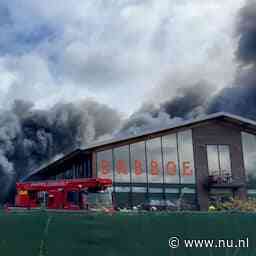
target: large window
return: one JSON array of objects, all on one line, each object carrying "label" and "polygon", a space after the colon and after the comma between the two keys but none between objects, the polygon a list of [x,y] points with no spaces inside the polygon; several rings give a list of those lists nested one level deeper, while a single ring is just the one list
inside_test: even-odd
[{"label": "large window", "polygon": [[[163,136],[143,141],[97,153],[97,165],[98,177],[103,177],[112,179],[114,182],[151,183],[156,183],[177,184],[181,183],[186,184],[195,184],[195,175],[193,154],[192,131],[190,130],[186,130],[181,132]],[[218,151],[223,151],[221,161],[225,167],[225,169],[228,169],[228,162],[225,156],[225,148],[220,147]],[[115,166],[111,166],[113,162]],[[114,159],[111,158],[113,154]]]},{"label": "large window", "polygon": [[97,153],[97,176],[103,178],[108,178],[112,180],[113,180],[113,165],[112,154],[112,150],[108,150],[106,151],[102,151]]},{"label": "large window", "polygon": [[84,174],[83,170],[83,166],[79,163],[76,167],[78,173],[78,177],[80,178],[84,178],[85,177]]},{"label": "large window", "polygon": [[117,182],[130,182],[130,171],[129,150],[129,146],[127,145],[128,146],[124,146],[117,148],[114,149],[114,156],[115,168],[114,181]]},{"label": "large window", "polygon": [[219,165],[218,149],[217,145],[207,145],[207,153],[208,165],[208,169],[209,175],[219,175],[220,170]]},{"label": "large window", "polygon": [[64,179],[72,179],[73,178],[73,174],[72,169],[68,169],[64,174]]},{"label": "large window", "polygon": [[192,131],[191,130],[187,130],[178,133],[178,144],[179,160],[181,179],[181,183],[187,184],[190,183],[195,183],[194,159],[193,154],[193,152]]},{"label": "large window", "polygon": [[161,141],[160,136],[159,138],[155,138],[147,141],[146,143],[147,147],[147,158],[148,178],[148,182],[153,183],[163,183],[163,173],[161,145]]},{"label": "large window", "polygon": [[83,176],[86,177],[91,177],[92,175],[91,164],[91,160],[87,158],[88,159],[85,159],[82,163],[84,166],[84,172]]},{"label": "large window", "polygon": [[220,175],[222,176],[227,175],[231,175],[231,165],[230,154],[230,150],[228,145],[207,145],[207,149],[208,167],[209,175]]},{"label": "large window", "polygon": [[243,132],[242,133],[242,139],[243,149],[244,163],[246,174],[247,180],[250,186],[256,187],[256,137],[255,135]]},{"label": "large window", "polygon": [[139,143],[132,144],[130,145],[131,159],[131,163],[132,181],[134,183],[145,183],[147,182],[146,165],[145,146],[145,142],[137,142]]},{"label": "large window", "polygon": [[230,150],[229,146],[225,145],[219,145],[218,147],[219,153],[220,169],[222,174],[227,174],[231,175],[231,163],[230,154]]},{"label": "large window", "polygon": [[179,175],[180,177],[178,160],[177,149],[177,138],[176,134],[173,134],[162,137],[163,154],[164,166],[164,182],[167,183],[179,183]]}]

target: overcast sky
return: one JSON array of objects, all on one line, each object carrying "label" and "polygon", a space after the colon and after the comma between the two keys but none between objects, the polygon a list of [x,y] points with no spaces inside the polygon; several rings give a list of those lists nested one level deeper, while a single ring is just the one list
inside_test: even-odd
[{"label": "overcast sky", "polygon": [[217,90],[232,83],[237,65],[234,57],[238,39],[234,35],[238,11],[244,4],[245,0],[162,0],[158,1],[144,0],[90,0],[86,1],[66,0],[46,0],[42,1],[28,0],[0,0],[0,107],[7,107],[16,99],[30,100],[40,108],[46,108],[57,102],[63,100],[75,102],[81,99],[92,98],[100,103],[104,103],[126,115],[130,114],[140,107],[143,103],[151,101],[157,104],[176,95],[179,88],[191,85],[203,80],[210,84]]}]

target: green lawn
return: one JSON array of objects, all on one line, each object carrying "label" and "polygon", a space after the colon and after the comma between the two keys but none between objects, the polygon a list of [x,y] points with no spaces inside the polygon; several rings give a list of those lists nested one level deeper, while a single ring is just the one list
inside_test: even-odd
[{"label": "green lawn", "polygon": [[[101,214],[90,214],[90,215],[55,213],[12,213],[10,214],[0,213],[0,255],[7,256],[21,255],[28,256],[42,256],[46,255],[55,256],[88,255],[99,256],[116,256],[155,255],[159,256],[170,255],[178,255],[185,256],[194,255],[198,256],[202,255],[239,256],[256,255],[256,232],[256,214],[192,213],[159,213],[137,214],[129,214],[119,213],[112,216]],[[241,239],[249,236],[249,243],[250,249],[241,248],[211,249],[186,249],[182,248],[176,249],[170,249],[168,245],[168,237],[177,236],[187,239]]]}]

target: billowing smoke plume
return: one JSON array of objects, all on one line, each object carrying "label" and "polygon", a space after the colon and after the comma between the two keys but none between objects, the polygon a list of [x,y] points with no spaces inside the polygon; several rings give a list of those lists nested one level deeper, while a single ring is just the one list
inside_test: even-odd
[{"label": "billowing smoke plume", "polygon": [[129,120],[125,122],[122,131],[134,132],[136,129],[136,133],[147,130],[149,127],[153,127],[157,125],[167,125],[184,119],[188,119],[202,115],[223,111],[239,115],[253,119],[256,119],[256,0],[249,0],[239,13],[235,37],[238,41],[238,45],[235,57],[239,65],[233,83],[227,86],[216,94],[209,82],[202,80],[197,83],[191,84],[189,80],[186,85],[182,85],[180,89],[176,92],[176,97],[168,101],[163,102],[160,106],[154,107],[150,104],[143,107],[137,112],[131,116]]},{"label": "billowing smoke plume", "polygon": [[182,87],[178,90],[174,99],[165,102],[159,105],[150,104],[146,104],[141,107],[138,111],[131,115],[129,119],[124,122],[121,130],[118,135],[121,136],[132,134],[135,135],[144,132],[161,128],[167,127],[174,124],[177,124],[185,119],[189,119],[197,116],[205,114],[205,109],[208,103],[208,99],[213,89],[211,85],[204,81],[199,81],[198,83],[191,85],[187,87]]},{"label": "billowing smoke plume", "polygon": [[207,112],[209,113],[219,111],[221,110],[245,116],[249,118],[256,119],[256,1],[252,0],[247,2],[247,4],[241,10],[237,26],[237,36],[239,40],[236,55],[240,65],[234,83],[231,87],[227,87],[220,92],[220,94],[215,97],[209,105]]},{"label": "billowing smoke plume", "polygon": [[118,113],[104,105],[89,100],[75,104],[69,103],[60,103],[48,110],[40,110],[34,109],[33,104],[19,100],[15,102],[11,110],[7,111],[1,111],[0,116],[0,186],[5,189],[0,191],[2,199],[11,185],[15,180],[22,177],[49,160],[61,154],[65,154],[77,148],[88,144],[101,136],[113,133],[120,123],[120,118]]},{"label": "billowing smoke plume", "polygon": [[123,123],[122,127],[115,136],[116,137],[122,137],[132,135],[138,135],[143,132],[154,130],[165,127],[169,126],[174,123],[179,122],[183,119],[179,118],[170,118],[170,117],[166,112],[161,110],[159,107],[149,104],[150,105],[145,105],[138,111],[131,115],[129,119],[128,119]]},{"label": "billowing smoke plume", "polygon": [[166,102],[161,105],[161,109],[170,115],[170,117],[191,118],[198,115],[203,114],[205,106],[208,104],[209,97],[213,92],[213,88],[208,82],[204,81],[199,81],[198,83],[191,85],[187,87],[183,87],[177,92],[177,96],[172,100],[168,102]]},{"label": "billowing smoke plume", "polygon": [[240,15],[238,20],[237,33],[238,37],[239,35],[239,43],[237,51],[237,56],[242,63],[247,64],[253,64],[255,67],[256,61],[256,1],[254,0],[248,0],[246,5],[241,10]]}]

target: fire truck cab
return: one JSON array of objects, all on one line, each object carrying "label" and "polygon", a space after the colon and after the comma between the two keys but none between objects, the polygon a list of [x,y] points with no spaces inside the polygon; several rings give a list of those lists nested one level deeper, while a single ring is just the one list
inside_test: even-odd
[{"label": "fire truck cab", "polygon": [[15,207],[30,208],[62,209],[71,210],[84,210],[101,209],[105,208],[108,209],[112,208],[112,181],[108,179],[76,179],[72,180],[45,181],[41,182],[25,182],[16,184],[17,194],[15,200]]}]

